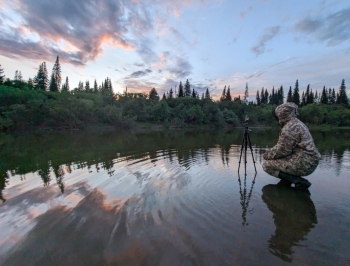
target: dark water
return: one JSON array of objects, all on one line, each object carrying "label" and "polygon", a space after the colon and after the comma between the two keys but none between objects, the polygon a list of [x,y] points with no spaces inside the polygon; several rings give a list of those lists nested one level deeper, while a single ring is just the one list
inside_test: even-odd
[{"label": "dark water", "polygon": [[238,130],[232,132],[214,131],[127,133],[114,132],[95,134],[74,134],[70,133],[14,136],[2,138],[0,144],[0,178],[1,198],[4,202],[0,204],[0,264],[5,265],[248,265],[350,265],[350,196],[350,131],[311,132],[323,157],[316,171],[308,177],[312,185],[308,193],[277,185],[278,180],[264,173],[261,166],[263,152],[277,142],[278,132],[263,132],[251,135],[257,170],[256,178],[251,156],[248,154],[247,175],[238,175],[237,171],[242,132]]}]

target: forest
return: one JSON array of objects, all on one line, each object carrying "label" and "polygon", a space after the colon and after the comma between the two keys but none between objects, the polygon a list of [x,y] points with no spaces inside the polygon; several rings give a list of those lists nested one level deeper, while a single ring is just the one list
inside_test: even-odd
[{"label": "forest", "polygon": [[155,124],[162,125],[166,127],[236,127],[242,125],[245,115],[249,116],[251,125],[258,126],[266,126],[277,125],[271,113],[273,108],[284,102],[295,102],[299,107],[299,118],[305,123],[317,125],[350,126],[350,107],[344,78],[340,83],[339,89],[323,87],[318,93],[308,86],[301,94],[297,79],[294,88],[289,88],[286,97],[283,86],[273,88],[270,93],[266,87],[255,93],[254,101],[249,101],[248,83],[242,96],[231,98],[230,86],[224,87],[220,100],[212,100],[208,87],[201,95],[193,88],[187,78],[183,85],[181,81],[175,90],[171,89],[166,93],[160,96],[155,88],[151,88],[148,94],[144,93],[133,93],[126,90],[122,93],[114,93],[111,80],[108,76],[99,86],[96,80],[90,85],[89,81],[79,82],[78,86],[71,89],[67,76],[62,85],[61,68],[58,55],[49,78],[45,62],[39,65],[38,71],[35,77],[23,80],[21,71],[16,71],[13,80],[4,75],[4,70],[0,64],[0,132],[10,132],[16,130],[38,129],[75,130],[82,129],[90,125],[110,125],[120,128],[132,128],[140,125]]}]

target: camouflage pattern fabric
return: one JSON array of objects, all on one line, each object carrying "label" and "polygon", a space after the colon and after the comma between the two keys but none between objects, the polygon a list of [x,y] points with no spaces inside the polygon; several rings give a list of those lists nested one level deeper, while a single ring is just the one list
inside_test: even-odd
[{"label": "camouflage pattern fabric", "polygon": [[277,178],[280,171],[290,174],[300,176],[306,176],[311,174],[316,168],[321,157],[315,145],[312,137],[306,125],[297,118],[297,105],[293,103],[289,102],[277,107],[275,111],[276,115],[279,119],[279,123],[282,127],[278,143],[271,149],[265,152],[263,156],[266,161],[263,164],[264,171]]}]

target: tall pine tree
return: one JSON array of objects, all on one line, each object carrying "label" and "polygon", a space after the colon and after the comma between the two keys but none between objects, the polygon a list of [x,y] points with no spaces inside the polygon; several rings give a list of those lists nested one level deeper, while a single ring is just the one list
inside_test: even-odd
[{"label": "tall pine tree", "polygon": [[293,93],[293,102],[299,106],[300,106],[300,100],[299,87],[298,80],[296,80],[295,87]]},{"label": "tall pine tree", "polygon": [[4,83],[5,79],[4,70],[1,65],[0,63],[0,85]]},{"label": "tall pine tree", "polygon": [[336,102],[337,104],[341,104],[348,105],[349,103],[346,91],[345,80],[343,79],[339,88],[338,95]]},{"label": "tall pine tree", "polygon": [[291,85],[287,95],[287,102],[293,102],[293,97]]},{"label": "tall pine tree", "polygon": [[231,101],[232,99],[230,92],[230,87],[229,85],[227,90],[226,97],[226,101]]},{"label": "tall pine tree", "polygon": [[180,80],[179,88],[178,97],[185,97],[184,91],[183,90],[183,86]]},{"label": "tall pine tree", "polygon": [[205,99],[211,99],[210,93],[208,88],[207,87],[205,95]]},{"label": "tall pine tree", "polygon": [[189,79],[187,79],[184,86],[184,96],[187,97],[191,97],[191,91],[190,84],[188,80]]},{"label": "tall pine tree", "polygon": [[257,90],[256,99],[256,103],[259,107],[261,103],[261,101],[259,91],[260,90]]},{"label": "tall pine tree", "polygon": [[46,67],[46,63],[44,61],[43,63],[39,65],[38,73],[37,74],[34,78],[33,83],[34,81],[34,86],[35,88],[40,90],[47,91],[48,87],[48,75]]},{"label": "tall pine tree", "polygon": [[50,85],[49,87],[50,91],[58,92],[60,90],[61,84],[61,69],[59,61],[59,56],[57,56],[56,60],[53,67],[50,81]]}]

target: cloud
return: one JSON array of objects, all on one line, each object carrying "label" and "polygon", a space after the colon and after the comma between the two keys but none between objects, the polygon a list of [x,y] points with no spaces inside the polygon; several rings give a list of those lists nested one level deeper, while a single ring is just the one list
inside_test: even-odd
[{"label": "cloud", "polygon": [[142,63],[134,63],[134,66],[143,67],[146,65]]},{"label": "cloud", "polygon": [[297,22],[294,26],[294,30],[298,32],[310,35],[317,39],[318,41],[327,43],[327,46],[334,46],[339,44],[343,42],[349,41],[350,37],[350,7],[323,17],[318,17],[314,18],[306,17]]},{"label": "cloud", "polygon": [[[68,56],[67,61],[78,64],[84,64],[88,61],[94,61],[103,51],[103,45],[108,44],[126,49],[136,49],[145,47],[138,47],[136,42],[129,37],[139,34],[140,32],[145,33],[153,29],[153,19],[145,4],[138,4],[134,1],[115,1],[111,0],[95,1],[85,1],[79,2],[75,1],[65,0],[50,2],[41,0],[37,1],[35,5],[29,0],[17,0],[8,4],[16,14],[21,18],[22,24],[10,30],[10,37],[4,30],[0,32],[0,42],[6,45],[6,51],[1,44],[0,52],[11,57],[22,57],[27,58],[26,53],[21,53],[21,49],[26,46],[36,47],[40,53],[37,57],[32,53],[27,56],[31,59],[36,58],[41,60],[43,55],[47,57],[51,56],[54,50],[64,60],[63,56]],[[76,52],[65,53],[63,48],[59,45],[62,41],[75,48]],[[27,32],[37,36],[40,41],[24,37],[23,32]],[[16,32],[22,32],[21,38],[16,38]]]},{"label": "cloud", "polygon": [[169,73],[175,76],[175,78],[184,78],[188,76],[192,73],[192,66],[189,62],[182,58],[178,57],[177,57],[174,65],[166,69],[170,72]]},{"label": "cloud", "polygon": [[245,8],[245,10],[240,12],[239,14],[239,18],[242,19],[250,12],[251,12],[253,8],[251,7],[253,6],[249,6]]},{"label": "cloud", "polygon": [[145,71],[137,71],[132,73],[129,77],[130,78],[137,78],[145,76],[152,72],[152,70],[148,69],[143,70]]},{"label": "cloud", "polygon": [[265,53],[266,45],[267,42],[271,40],[278,35],[278,34],[280,30],[280,26],[273,26],[275,27],[270,27],[265,29],[265,33],[259,38],[259,42],[255,46],[251,47],[251,51],[257,55],[258,56],[264,53]]}]

